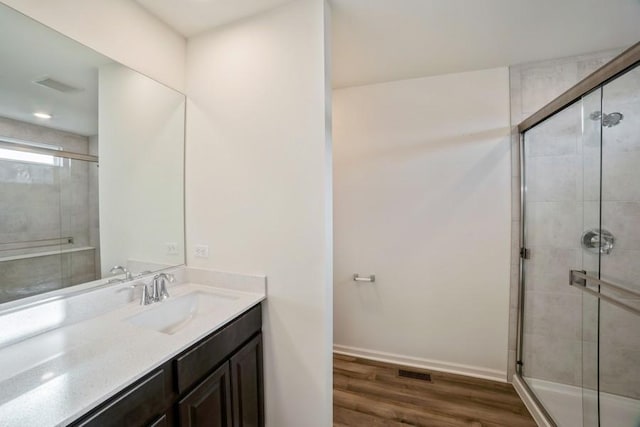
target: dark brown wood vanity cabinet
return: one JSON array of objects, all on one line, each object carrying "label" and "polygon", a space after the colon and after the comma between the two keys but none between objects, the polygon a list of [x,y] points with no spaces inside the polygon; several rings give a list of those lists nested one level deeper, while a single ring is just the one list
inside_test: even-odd
[{"label": "dark brown wood vanity cabinet", "polygon": [[114,426],[191,427],[197,426],[226,427],[264,427],[264,410],[261,320],[261,306],[257,305],[221,329],[206,337],[83,417],[71,426],[104,427]]},{"label": "dark brown wood vanity cabinet", "polygon": [[179,425],[193,427],[197,426],[226,427],[258,427],[264,425],[263,404],[262,341],[259,333],[230,358],[229,362],[224,364],[204,380],[192,391],[179,402]]},{"label": "dark brown wood vanity cabinet", "polygon": [[192,427],[199,426],[224,427],[232,427],[232,419],[231,386],[229,364],[227,362],[204,380],[191,392],[183,399],[179,403],[179,425]]}]

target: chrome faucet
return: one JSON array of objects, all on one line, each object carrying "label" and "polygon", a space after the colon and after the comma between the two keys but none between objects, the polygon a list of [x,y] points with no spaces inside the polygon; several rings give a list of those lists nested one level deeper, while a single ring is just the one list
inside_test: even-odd
[{"label": "chrome faucet", "polygon": [[110,283],[129,281],[133,278],[131,273],[129,270],[122,266],[117,265],[110,269],[110,274],[115,274],[119,272],[120,270],[123,274],[124,272],[125,278],[123,279],[110,279],[109,282]]},{"label": "chrome faucet", "polygon": [[166,300],[170,296],[166,287],[167,282],[171,283],[174,282],[175,278],[172,274],[160,273],[154,277],[152,282],[152,286],[156,301]]},{"label": "chrome faucet", "polygon": [[142,287],[141,305],[147,305],[165,300],[169,297],[169,294],[166,285],[167,282],[171,283],[174,282],[175,278],[172,274],[165,273],[161,273],[155,276],[154,276],[150,284],[143,284]]}]

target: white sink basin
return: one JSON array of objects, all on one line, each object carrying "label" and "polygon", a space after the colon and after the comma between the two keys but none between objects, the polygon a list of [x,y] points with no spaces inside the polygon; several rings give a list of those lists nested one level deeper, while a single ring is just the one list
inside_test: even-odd
[{"label": "white sink basin", "polygon": [[174,334],[186,326],[203,313],[205,313],[220,309],[237,299],[237,297],[206,292],[196,291],[174,298],[171,297],[163,302],[157,303],[149,309],[141,313],[126,319],[131,324],[170,335]]}]

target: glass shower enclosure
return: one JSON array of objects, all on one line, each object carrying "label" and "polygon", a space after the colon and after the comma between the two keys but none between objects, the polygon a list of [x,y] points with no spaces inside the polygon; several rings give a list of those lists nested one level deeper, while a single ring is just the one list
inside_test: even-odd
[{"label": "glass shower enclosure", "polygon": [[[92,147],[97,151],[97,139],[90,143],[89,138],[7,118],[0,118],[0,304],[71,286],[100,279],[98,180],[98,157],[88,154]],[[41,139],[58,137],[57,141],[47,143],[20,140],[4,135],[10,131],[34,134]]]},{"label": "glass shower enclosure", "polygon": [[519,348],[517,372],[549,420],[549,424],[564,427],[592,426],[613,427],[640,427],[640,66],[635,62],[543,120],[521,131],[522,205],[522,231]]}]

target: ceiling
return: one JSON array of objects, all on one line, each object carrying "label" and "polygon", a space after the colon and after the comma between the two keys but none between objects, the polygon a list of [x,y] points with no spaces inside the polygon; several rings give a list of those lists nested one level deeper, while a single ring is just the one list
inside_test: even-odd
[{"label": "ceiling", "polygon": [[[640,0],[328,0],[332,8],[333,87],[342,87],[504,66],[629,46],[640,39]],[[285,3],[290,0],[134,0],[188,38],[206,30]]]},{"label": "ceiling", "polygon": [[503,66],[593,52],[628,46],[640,40],[640,0],[331,0],[333,15],[333,87],[342,87]]},{"label": "ceiling", "polygon": [[[0,58],[3,58],[0,70],[0,116],[88,136],[98,134],[98,67],[113,61],[3,5],[0,5]],[[65,93],[35,84],[34,81],[46,77],[50,78],[80,90]],[[52,114],[51,120],[39,119],[33,116],[36,111]]]},{"label": "ceiling", "polygon": [[144,8],[184,36],[190,37],[217,26],[231,22],[256,13],[262,12],[288,2],[292,0],[134,0]]}]

